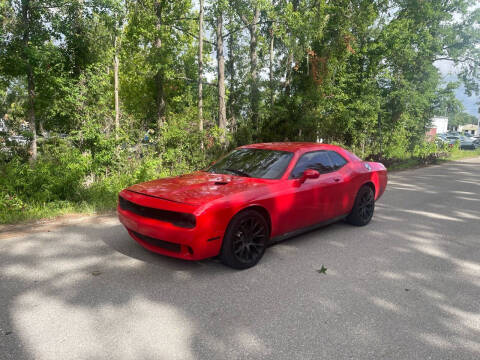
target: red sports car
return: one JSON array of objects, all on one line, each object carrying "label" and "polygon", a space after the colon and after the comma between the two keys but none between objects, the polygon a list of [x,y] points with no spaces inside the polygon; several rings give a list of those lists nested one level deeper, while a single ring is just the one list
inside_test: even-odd
[{"label": "red sports car", "polygon": [[290,142],[252,144],[235,149],[205,170],[176,177],[159,179],[131,186],[119,192],[118,216],[130,235],[145,248],[157,253],[189,260],[198,260],[219,255],[223,263],[237,269],[243,269],[255,265],[262,257],[268,244],[344,218],[353,225],[362,226],[369,223],[373,215],[375,202],[384,193],[387,182],[387,170],[381,163],[363,161],[341,147],[317,143],[299,143]]}]

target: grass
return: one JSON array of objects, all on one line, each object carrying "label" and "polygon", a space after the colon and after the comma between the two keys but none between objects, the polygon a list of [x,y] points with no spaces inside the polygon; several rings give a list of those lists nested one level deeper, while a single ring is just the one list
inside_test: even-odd
[{"label": "grass", "polygon": [[474,150],[464,150],[456,149],[449,153],[447,157],[435,159],[433,162],[428,162],[426,163],[424,159],[418,158],[409,158],[396,162],[391,165],[387,167],[389,171],[398,171],[422,167],[434,164],[439,164],[463,159],[468,158],[476,157],[480,156],[480,148]]},{"label": "grass", "polygon": [[83,202],[77,203],[69,201],[54,201],[56,202],[42,203],[31,203],[25,204],[24,208],[12,211],[6,210],[0,211],[0,224],[13,224],[18,223],[31,222],[36,220],[51,219],[66,215],[79,214],[85,214],[89,215],[106,213],[115,209],[115,205],[110,201],[103,203],[93,203]]},{"label": "grass", "polygon": [[467,158],[477,157],[480,156],[480,148],[475,149],[477,150],[456,150],[452,152],[448,158],[444,159],[441,160],[443,161],[453,161],[462,159]]},{"label": "grass", "polygon": [[[29,222],[42,219],[51,219],[65,215],[78,214],[100,214],[109,212],[115,209],[116,203],[116,197],[111,192],[107,194],[97,194],[88,201],[77,202],[69,201],[56,201],[45,203],[27,203],[20,209],[0,209],[0,224],[11,224]],[[397,171],[427,166],[423,160],[418,158],[410,158],[397,162],[388,167],[388,171]],[[435,160],[436,164],[468,158],[480,156],[480,148],[474,151],[470,150],[455,150],[450,153],[448,157]]]}]

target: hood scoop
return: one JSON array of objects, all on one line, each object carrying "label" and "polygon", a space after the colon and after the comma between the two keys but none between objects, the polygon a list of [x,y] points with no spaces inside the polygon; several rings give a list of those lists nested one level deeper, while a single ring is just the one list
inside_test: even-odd
[{"label": "hood scoop", "polygon": [[229,183],[228,181],[215,181],[214,184],[217,185],[225,185]]}]

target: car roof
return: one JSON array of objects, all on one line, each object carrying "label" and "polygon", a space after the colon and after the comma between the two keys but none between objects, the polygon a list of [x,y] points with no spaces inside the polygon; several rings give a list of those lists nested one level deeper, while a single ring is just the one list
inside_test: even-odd
[{"label": "car roof", "polygon": [[320,143],[310,142],[271,142],[269,143],[260,143],[241,146],[240,148],[252,148],[263,149],[284,151],[295,152],[301,150],[338,150],[343,148],[333,145]]}]

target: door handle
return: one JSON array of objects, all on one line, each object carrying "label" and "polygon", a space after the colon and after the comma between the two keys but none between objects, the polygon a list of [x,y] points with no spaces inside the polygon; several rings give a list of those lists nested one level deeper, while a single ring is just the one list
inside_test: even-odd
[{"label": "door handle", "polygon": [[342,179],[340,178],[335,178],[333,180],[336,182],[338,182]]}]

